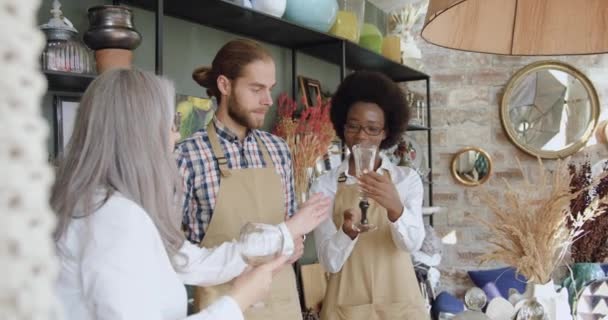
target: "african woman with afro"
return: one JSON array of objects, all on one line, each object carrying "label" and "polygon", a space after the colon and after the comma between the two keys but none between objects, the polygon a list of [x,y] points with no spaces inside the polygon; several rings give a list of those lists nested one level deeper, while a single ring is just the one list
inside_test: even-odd
[{"label": "african woman with afro", "polygon": [[[353,155],[346,158],[340,166],[321,176],[312,186],[311,193],[320,192],[333,198],[333,215],[314,230],[315,243],[320,262],[330,276],[321,314],[321,320],[351,320],[428,319],[428,313],[425,308],[409,253],[419,249],[425,236],[422,215],[423,185],[419,176],[413,169],[395,166],[383,153],[377,153],[374,170],[356,177]],[[385,150],[395,145],[408,127],[409,113],[404,94],[397,84],[381,73],[364,71],[358,71],[346,77],[332,98],[331,117],[336,133],[349,149],[358,144],[373,144],[380,150]],[[359,199],[361,191],[369,198],[368,221],[378,227],[375,231],[360,233],[354,224],[360,220]]]}]

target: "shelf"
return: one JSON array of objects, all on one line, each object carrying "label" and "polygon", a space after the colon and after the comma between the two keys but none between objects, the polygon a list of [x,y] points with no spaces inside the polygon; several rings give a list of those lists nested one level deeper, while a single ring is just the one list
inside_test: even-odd
[{"label": "shelf", "polygon": [[422,211],[423,216],[431,216],[435,214],[436,213],[440,212],[445,208],[441,207],[433,207],[423,206]]},{"label": "shelf", "polygon": [[48,90],[51,91],[76,92],[81,92],[85,91],[89,84],[95,79],[96,75],[86,74],[70,73],[66,72],[52,71],[45,70],[43,72],[47,79],[48,83]]},{"label": "shelf", "polygon": [[[349,41],[323,33],[250,9],[222,0],[173,0],[164,2],[164,11],[166,15],[186,20],[213,28],[240,35],[288,48],[297,50],[334,64],[341,64],[340,44],[345,41],[346,68],[356,70],[366,69],[383,72],[397,82],[405,81],[424,80],[429,78],[428,75],[388,59],[378,54]],[[155,11],[156,7],[156,0],[123,0],[122,3],[148,10]]]},{"label": "shelf", "polygon": [[407,130],[408,131],[430,131],[431,129],[431,128],[423,126],[411,124],[409,124]]}]

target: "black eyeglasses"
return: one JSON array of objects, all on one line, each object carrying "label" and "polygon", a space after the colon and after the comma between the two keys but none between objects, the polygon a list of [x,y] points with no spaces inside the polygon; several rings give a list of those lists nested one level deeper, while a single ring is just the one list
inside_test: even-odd
[{"label": "black eyeglasses", "polygon": [[362,130],[369,136],[377,136],[381,134],[384,130],[384,128],[383,127],[373,126],[364,126],[357,124],[350,123],[346,123],[344,127],[345,128],[345,132],[353,134],[357,134]]}]

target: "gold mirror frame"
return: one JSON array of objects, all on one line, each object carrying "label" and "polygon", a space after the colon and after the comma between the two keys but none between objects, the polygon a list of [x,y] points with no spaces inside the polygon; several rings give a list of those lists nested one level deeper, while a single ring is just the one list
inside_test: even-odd
[{"label": "gold mirror frame", "polygon": [[607,145],[608,147],[608,120],[604,120],[598,124],[596,131],[596,138],[598,142],[598,143]]},{"label": "gold mirror frame", "polygon": [[[488,181],[491,176],[493,172],[493,163],[492,159],[489,154],[484,150],[480,148],[476,147],[468,147],[459,151],[453,156],[451,164],[451,172],[453,177],[460,183],[466,186],[477,186],[482,184]],[[478,181],[472,181],[464,179],[458,174],[457,169],[457,161],[460,155],[469,151],[474,151],[478,152],[488,159],[488,171],[487,175]]]},{"label": "gold mirror frame", "polygon": [[[598,121],[600,110],[599,99],[596,91],[590,80],[580,71],[574,67],[568,64],[556,61],[540,61],[531,64],[521,69],[512,76],[507,85],[501,102],[500,111],[502,126],[511,142],[522,151],[532,156],[548,159],[564,158],[580,150],[587,142],[593,133]],[[555,151],[545,151],[522,144],[516,138],[516,133],[511,124],[509,116],[509,102],[512,92],[528,75],[546,69],[552,69],[562,71],[579,80],[585,89],[590,99],[592,111],[591,116],[591,120],[581,139],[569,147]]]}]

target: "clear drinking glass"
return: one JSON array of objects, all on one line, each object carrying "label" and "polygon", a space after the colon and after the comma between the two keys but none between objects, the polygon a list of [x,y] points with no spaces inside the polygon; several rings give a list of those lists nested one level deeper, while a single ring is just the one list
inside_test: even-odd
[{"label": "clear drinking glass", "polygon": [[274,225],[259,223],[250,223],[252,222],[246,224],[241,228],[238,243],[238,247],[242,257],[248,264],[254,267],[261,265],[273,260],[280,255],[283,250],[283,235],[280,229]]},{"label": "clear drinking glass", "polygon": [[[351,147],[355,162],[356,175],[358,179],[364,173],[373,171],[377,152],[377,148],[375,145],[365,144],[358,144]],[[369,223],[367,217],[367,210],[369,207],[369,202],[367,196],[361,191],[359,206],[361,210],[361,220],[353,225],[358,232],[366,232],[375,230],[378,227]]]}]

